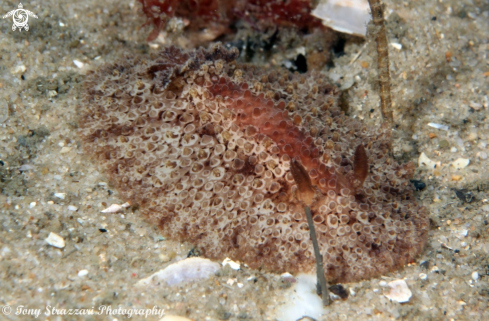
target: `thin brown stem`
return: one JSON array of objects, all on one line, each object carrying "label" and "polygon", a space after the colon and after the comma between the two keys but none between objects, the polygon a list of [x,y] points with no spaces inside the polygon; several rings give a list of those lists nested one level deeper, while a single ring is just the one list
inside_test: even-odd
[{"label": "thin brown stem", "polygon": [[381,111],[384,120],[393,123],[392,100],[391,101],[390,82],[389,61],[388,50],[388,46],[385,27],[383,5],[379,0],[368,0],[370,6],[373,22],[376,27],[374,34],[375,40],[377,44],[379,81],[380,87]]},{"label": "thin brown stem", "polygon": [[317,293],[322,297],[322,301],[324,306],[328,306],[330,303],[330,298],[326,281],[325,276],[323,264],[323,258],[320,252],[312,217],[312,214],[309,206],[305,206],[305,210],[310,232],[310,236],[312,241],[315,254],[316,261],[317,281]]}]

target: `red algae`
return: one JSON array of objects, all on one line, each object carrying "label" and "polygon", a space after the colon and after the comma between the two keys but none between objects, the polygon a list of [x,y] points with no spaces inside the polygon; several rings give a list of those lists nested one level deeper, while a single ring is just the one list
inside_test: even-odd
[{"label": "red algae", "polygon": [[290,166],[292,159],[300,161],[318,192],[311,208],[327,279],[336,282],[348,282],[376,276],[401,267],[415,258],[426,242],[429,224],[426,208],[417,205],[409,179],[415,170],[412,163],[400,165],[389,156],[391,141],[389,125],[385,124],[378,128],[367,127],[359,121],[346,116],[338,106],[339,89],[323,80],[319,74],[299,75],[274,70],[270,71],[236,63],[237,50],[216,45],[210,49],[187,52],[171,47],[152,57],[127,57],[114,64],[106,65],[88,76],[82,101],[80,133],[85,150],[96,157],[125,200],[138,205],[142,214],[159,227],[166,236],[195,243],[208,258],[219,259],[227,257],[245,262],[252,268],[264,268],[278,272],[313,271],[315,262],[307,223]]},{"label": "red algae", "polygon": [[155,28],[148,37],[148,41],[154,40],[157,36],[160,30],[164,28],[169,18],[174,17],[185,19],[189,22],[191,29],[208,28],[223,26],[227,27],[240,19],[248,22],[253,28],[264,29],[270,27],[296,27],[300,29],[316,27],[322,27],[321,21],[313,16],[310,15],[312,3],[308,0],[290,0],[288,1],[266,0],[169,0],[165,1],[153,0],[138,0],[142,5],[143,13],[148,17],[148,23],[154,24]]}]

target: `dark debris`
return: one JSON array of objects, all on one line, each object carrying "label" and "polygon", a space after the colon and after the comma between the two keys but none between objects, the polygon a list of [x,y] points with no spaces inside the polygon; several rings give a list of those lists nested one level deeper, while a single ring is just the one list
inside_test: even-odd
[{"label": "dark debris", "polygon": [[466,203],[470,203],[476,200],[475,196],[471,192],[466,189],[462,189],[458,190],[453,188],[457,197],[463,202]]},{"label": "dark debris", "polygon": [[331,292],[338,296],[343,300],[345,300],[347,299],[349,295],[347,290],[340,284],[336,284],[331,286],[330,285],[329,289]]},{"label": "dark debris", "polygon": [[410,180],[411,184],[412,182],[414,186],[416,190],[417,191],[421,191],[425,189],[426,188],[426,184],[420,180]]}]

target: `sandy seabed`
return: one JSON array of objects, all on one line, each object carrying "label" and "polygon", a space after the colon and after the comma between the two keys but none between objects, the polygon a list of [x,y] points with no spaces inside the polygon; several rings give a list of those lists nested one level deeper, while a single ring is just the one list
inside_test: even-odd
[{"label": "sandy seabed", "polygon": [[[201,320],[276,320],[291,285],[279,275],[241,267],[238,271],[226,267],[207,280],[175,286],[135,287],[138,281],[169,265],[187,257],[194,245],[164,239],[156,228],[143,220],[134,206],[115,214],[100,213],[109,205],[125,203],[98,169],[97,163],[82,152],[77,134],[77,108],[83,79],[86,72],[127,52],[137,54],[156,52],[161,44],[145,42],[149,29],[140,27],[146,22],[138,12],[139,4],[134,1],[50,1],[23,2],[24,7],[39,17],[29,19],[29,31],[12,31],[12,19],[0,19],[0,188],[0,293],[1,319],[24,320],[33,316],[16,315],[20,306],[45,312],[47,306],[58,309],[98,309],[103,305],[114,309],[164,309],[166,313]],[[350,294],[348,299],[335,301],[319,320],[488,320],[489,281],[489,184],[488,180],[489,100],[489,1],[415,0],[386,2],[388,13],[400,16],[389,41],[398,45],[390,47],[391,69],[395,109],[394,152],[400,162],[411,161],[418,164],[414,179],[423,181],[427,187],[415,195],[430,212],[431,229],[427,246],[415,262],[396,272],[374,279],[344,285]],[[345,91],[351,117],[358,117],[374,127],[379,125],[378,97],[372,85],[375,74],[371,67],[374,63],[373,46],[355,38],[347,38],[343,56],[333,58],[334,67],[321,72]],[[385,283],[403,278],[412,292],[410,302],[401,304],[391,301],[383,294],[389,290]],[[90,316],[56,316],[51,308],[51,316],[40,314],[39,319],[60,320],[126,320],[128,312]],[[57,233],[66,243],[61,250],[45,241],[51,233]],[[18,2],[3,1],[0,6],[2,15],[18,7]],[[422,152],[437,165],[435,169],[417,163]],[[463,169],[453,165],[460,158],[471,160]],[[429,123],[445,125],[448,130],[431,127]],[[281,55],[277,54],[270,62],[280,64]],[[158,320],[160,316],[152,314],[147,320]],[[14,309],[8,316],[6,305]]]}]

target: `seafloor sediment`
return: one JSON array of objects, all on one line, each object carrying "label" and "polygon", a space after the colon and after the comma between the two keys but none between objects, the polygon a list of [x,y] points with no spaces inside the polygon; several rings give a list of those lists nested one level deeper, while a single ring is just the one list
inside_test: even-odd
[{"label": "seafloor sediment", "polygon": [[[77,134],[80,85],[88,71],[106,62],[113,62],[124,52],[138,55],[158,51],[162,42],[191,46],[193,37],[159,38],[159,42],[148,44],[145,40],[151,28],[140,28],[146,20],[137,13],[139,4],[135,1],[80,2],[60,1],[32,1],[23,5],[39,17],[29,19],[30,31],[12,31],[12,19],[1,19],[0,106],[1,110],[0,145],[0,305],[43,308],[47,305],[70,309],[104,305],[140,308],[161,307],[169,313],[199,320],[275,320],[291,284],[277,275],[243,267],[238,271],[225,267],[208,280],[179,286],[135,287],[137,281],[187,256],[194,246],[162,238],[158,229],[142,220],[137,207],[130,207],[117,214],[101,213],[108,206],[125,202],[98,169],[97,161],[84,154]],[[347,300],[334,302],[320,320],[383,319],[488,320],[487,304],[489,296],[488,183],[488,160],[489,4],[485,1],[396,1],[386,2],[389,14],[390,53],[396,126],[393,132],[396,158],[401,162],[411,161],[417,164],[414,179],[424,181],[426,188],[415,193],[419,203],[429,208],[431,228],[427,245],[415,262],[397,271],[375,279],[344,285],[350,294]],[[380,125],[377,94],[373,84],[375,79],[373,47],[356,38],[346,37],[344,48],[320,71],[343,90],[350,117],[356,117],[373,126]],[[301,45],[271,54],[256,54],[252,62],[266,66],[288,66],[290,57],[307,49]],[[388,290],[385,284],[394,279],[405,279],[413,295],[407,304],[392,302],[383,295]],[[45,240],[52,231],[66,241],[63,249],[51,246]],[[0,5],[2,15],[18,6],[17,2],[5,1]],[[434,162],[431,168],[417,162],[422,152]],[[465,168],[455,161],[461,158],[471,160]],[[430,123],[448,126],[434,129]],[[23,319],[13,313],[8,318]]]}]

